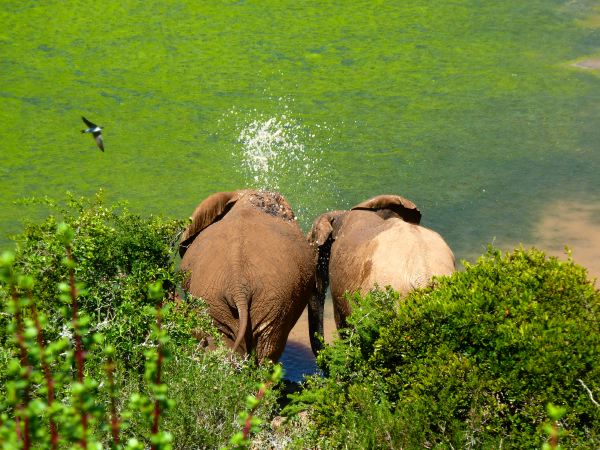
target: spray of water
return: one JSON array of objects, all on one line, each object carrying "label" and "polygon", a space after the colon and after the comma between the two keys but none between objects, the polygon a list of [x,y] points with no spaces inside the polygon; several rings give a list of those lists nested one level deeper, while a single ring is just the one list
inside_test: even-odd
[{"label": "spray of water", "polygon": [[[222,131],[232,130],[233,143],[232,156],[240,178],[246,187],[275,191],[284,195],[291,205],[302,228],[307,232],[315,217],[326,211],[342,207],[341,196],[335,184],[336,174],[328,156],[336,132],[335,128],[323,123],[308,124],[296,118],[292,108],[293,100],[280,98],[271,102],[271,113],[267,114],[256,110],[245,112],[234,108],[222,119]],[[314,373],[316,369],[309,348],[309,342],[301,338],[301,343],[287,348],[281,360],[285,366],[288,378],[300,381],[304,374]],[[307,336],[306,330],[307,324],[300,322],[300,336]]]},{"label": "spray of water", "polygon": [[241,130],[238,141],[241,145],[242,155],[241,163],[246,173],[253,181],[257,187],[265,189],[279,190],[288,182],[299,182],[303,178],[316,179],[322,162],[322,149],[313,148],[309,155],[302,138],[306,137],[303,129],[284,114],[280,117],[254,120]]},{"label": "spray of water", "polygon": [[237,168],[248,187],[280,192],[290,201],[303,228],[309,226],[315,216],[331,208],[331,204],[337,204],[340,197],[333,181],[334,173],[326,158],[326,149],[331,143],[332,129],[326,124],[305,125],[296,119],[285,101],[282,114],[265,115],[256,111],[246,114],[231,110],[230,115],[238,118],[238,132],[233,156],[237,163]]}]

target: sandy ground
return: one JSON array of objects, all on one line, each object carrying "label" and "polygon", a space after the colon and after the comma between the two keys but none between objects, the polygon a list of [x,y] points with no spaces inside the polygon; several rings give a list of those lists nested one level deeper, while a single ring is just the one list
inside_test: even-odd
[{"label": "sandy ground", "polygon": [[588,59],[580,61],[573,65],[580,68],[596,70],[600,70],[600,58],[591,58],[593,59]]},{"label": "sandy ground", "polygon": [[[548,255],[557,257],[561,259],[567,259],[565,245],[571,250],[574,261],[588,269],[590,279],[600,280],[600,202],[596,204],[588,204],[564,201],[551,203],[542,213],[537,226],[533,232],[532,242],[526,242],[501,245],[497,246],[506,251],[510,251],[521,244],[526,248],[533,246],[542,250]],[[300,381],[303,374],[310,374],[316,371],[315,361],[311,351],[308,336],[307,309],[306,309],[290,334],[287,347],[281,360],[287,373],[286,378],[296,381]],[[335,335],[335,327],[331,301],[329,297],[326,303],[324,324],[326,341],[331,342]],[[596,281],[597,288],[600,282]]]},{"label": "sandy ground", "polygon": [[[300,319],[290,333],[288,339],[294,341],[306,343],[310,347],[308,336],[308,311],[305,309]],[[326,342],[331,343],[335,334],[335,324],[333,316],[333,308],[330,295],[327,296],[324,314],[324,331]]]},{"label": "sandy ground", "polygon": [[[576,202],[561,201],[550,204],[542,214],[534,233],[533,242],[523,242],[524,247],[535,247],[545,251],[547,255],[555,256],[561,259],[567,259],[565,247],[569,247],[575,263],[587,267],[590,279],[600,280],[600,202],[593,204],[580,203]],[[511,246],[502,246],[503,249],[510,250]],[[600,283],[596,282],[597,288]]]}]

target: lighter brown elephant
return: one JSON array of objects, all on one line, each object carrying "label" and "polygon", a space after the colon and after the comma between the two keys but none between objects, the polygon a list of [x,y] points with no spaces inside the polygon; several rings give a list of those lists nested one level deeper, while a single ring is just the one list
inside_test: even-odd
[{"label": "lighter brown elephant", "polygon": [[208,303],[209,312],[227,344],[240,354],[255,352],[259,362],[267,358],[276,362],[283,352],[288,335],[304,309],[315,283],[314,250],[307,242],[289,205],[282,195],[266,191],[240,190],[241,191],[216,193],[203,201],[194,211],[191,223],[183,234],[180,245],[181,269],[189,273],[183,288],[193,295],[204,299]]},{"label": "lighter brown elephant", "polygon": [[322,346],[314,334],[323,335],[323,307],[327,288],[330,283],[334,309],[334,317],[338,328],[345,326],[345,318],[352,312],[345,293],[359,292],[363,295],[376,286],[383,287],[390,286],[404,295],[416,288],[425,286],[433,276],[448,275],[455,271],[455,261],[453,253],[442,237],[437,233],[420,225],[421,213],[411,201],[396,195],[380,195],[363,202],[346,211],[334,211],[323,214],[316,219],[308,236],[309,242],[318,249],[316,279],[316,292],[309,302],[309,328],[312,350],[316,353]]}]

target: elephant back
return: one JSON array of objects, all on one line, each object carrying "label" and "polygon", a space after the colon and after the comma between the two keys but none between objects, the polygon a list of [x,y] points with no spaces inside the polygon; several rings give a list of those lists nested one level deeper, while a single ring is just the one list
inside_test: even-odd
[{"label": "elephant back", "polygon": [[295,216],[291,207],[284,197],[280,193],[258,190],[241,190],[237,191],[216,193],[208,197],[199,204],[194,211],[191,217],[191,223],[184,231],[180,240],[179,252],[181,257],[183,256],[195,238],[205,229],[212,224],[217,222],[224,218],[236,204],[249,205],[254,209],[273,217],[278,217],[288,222],[295,222]]},{"label": "elephant back", "polygon": [[[419,225],[421,218],[421,213],[413,202],[399,195],[379,195],[377,196],[362,202],[352,208],[351,210],[370,210],[378,212],[387,210],[407,222]],[[383,218],[388,218],[387,216]]]},{"label": "elephant back", "polygon": [[225,202],[225,208],[216,208],[218,220],[208,224],[196,234],[182,258],[181,269],[188,274],[183,288],[192,294],[203,298],[209,306],[209,311],[227,343],[233,350],[243,353],[255,352],[259,360],[267,358],[277,361],[283,351],[288,334],[307,304],[315,282],[314,277],[313,250],[305,239],[289,205],[280,194],[255,191],[237,191],[235,206]]},{"label": "elephant back", "polygon": [[184,231],[180,240],[179,254],[182,258],[189,246],[200,232],[212,224],[222,219],[233,206],[239,197],[239,192],[222,192],[216,193],[208,197],[199,204],[194,211],[191,217],[191,222]]},{"label": "elephant back", "polygon": [[295,216],[291,207],[285,198],[279,193],[267,191],[253,191],[249,190],[244,193],[244,197],[255,207],[266,214],[280,218],[286,221],[291,221],[295,220]]}]

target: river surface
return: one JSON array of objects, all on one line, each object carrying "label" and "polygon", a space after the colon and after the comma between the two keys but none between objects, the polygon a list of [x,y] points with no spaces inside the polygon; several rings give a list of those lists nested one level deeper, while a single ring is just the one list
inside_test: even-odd
[{"label": "river surface", "polygon": [[[326,2],[269,1],[103,1],[98,3],[20,0],[3,0],[0,11],[0,247],[11,248],[10,236],[22,230],[22,220],[37,220],[46,211],[14,202],[25,197],[40,196],[63,199],[66,191],[88,196],[102,189],[108,201],[127,200],[132,211],[187,218],[200,201],[213,192],[250,187],[280,190],[293,206],[304,229],[324,210],[346,208],[379,193],[398,193],[414,201],[423,212],[423,224],[442,233],[459,259],[474,260],[490,243],[507,250],[523,242],[561,256],[565,245],[572,247],[574,257],[597,277],[600,248],[600,8],[593,0],[509,0],[482,2],[478,0],[434,0]],[[99,152],[89,135],[81,135],[82,115],[104,127],[105,153]],[[293,338],[289,344],[303,355],[300,340]]]}]

